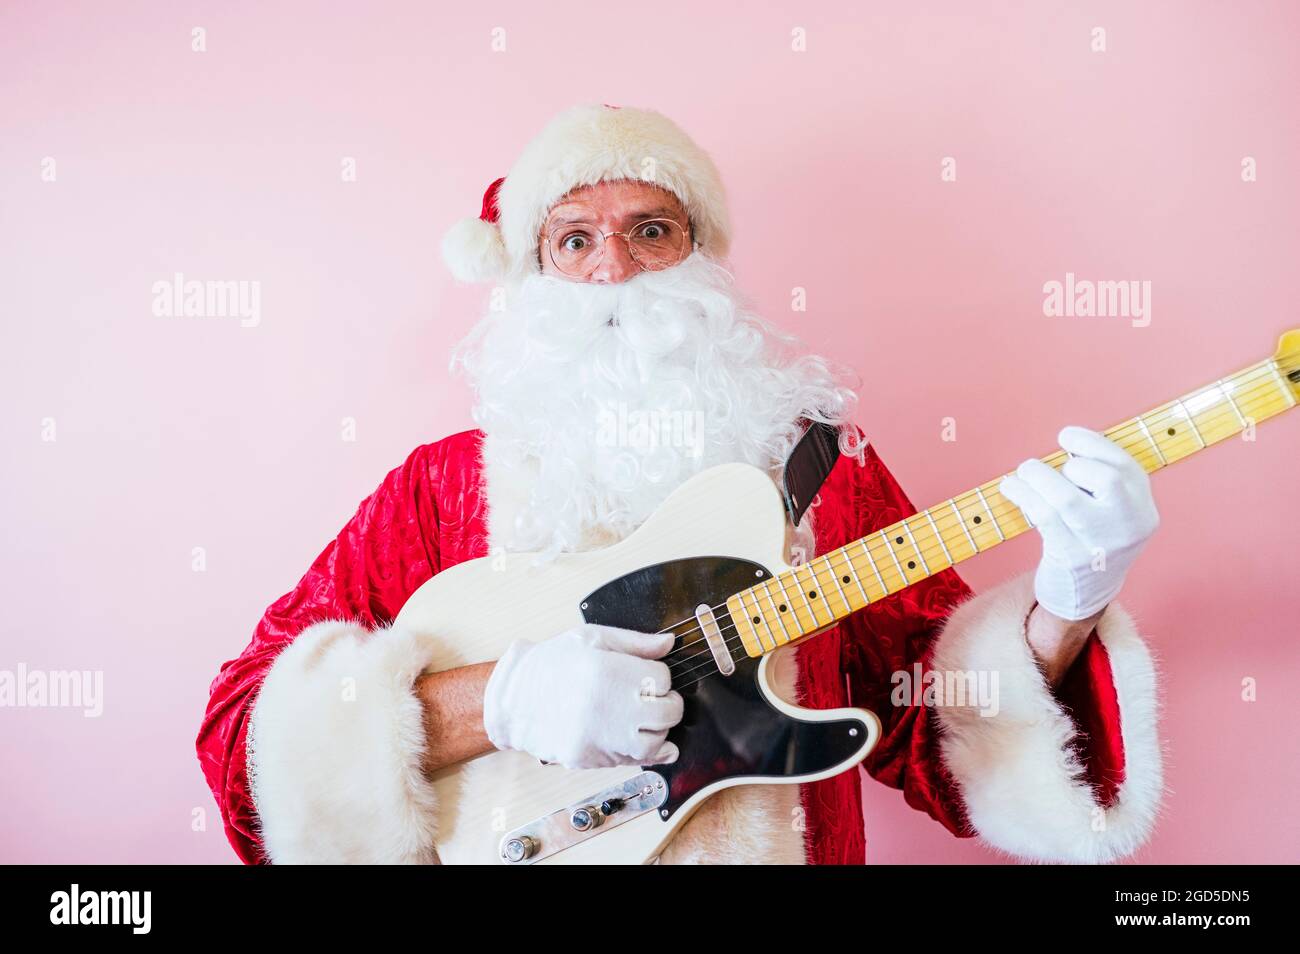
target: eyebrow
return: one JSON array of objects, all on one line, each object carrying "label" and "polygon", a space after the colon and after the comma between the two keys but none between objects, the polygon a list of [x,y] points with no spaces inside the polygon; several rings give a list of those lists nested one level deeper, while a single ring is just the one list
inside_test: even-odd
[{"label": "eyebrow", "polygon": [[[667,206],[661,206],[653,208],[630,213],[624,217],[625,221],[630,221],[634,223],[650,219],[661,218],[676,219],[675,210]],[[579,215],[575,217],[569,217],[549,222],[552,227],[571,224],[590,224],[591,220],[588,215]]]},{"label": "eyebrow", "polygon": [[660,218],[675,218],[674,210],[666,206],[661,206],[636,213],[634,217],[638,221],[647,219]]}]

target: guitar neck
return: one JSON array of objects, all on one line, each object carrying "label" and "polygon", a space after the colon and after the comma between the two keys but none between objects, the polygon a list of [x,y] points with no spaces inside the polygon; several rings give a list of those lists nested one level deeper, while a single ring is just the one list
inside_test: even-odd
[{"label": "guitar neck", "polygon": [[[726,604],[748,655],[754,658],[826,628],[862,608],[1031,529],[1026,516],[998,491],[1001,476],[731,596]],[[1105,430],[1105,435],[1127,450],[1150,474],[1235,435],[1253,431],[1256,424],[1296,406],[1300,385],[1300,369],[1294,366],[1299,339],[1288,344],[1295,331],[1285,336],[1277,354]],[[1069,458],[1063,450],[1041,459],[1057,469]]]}]

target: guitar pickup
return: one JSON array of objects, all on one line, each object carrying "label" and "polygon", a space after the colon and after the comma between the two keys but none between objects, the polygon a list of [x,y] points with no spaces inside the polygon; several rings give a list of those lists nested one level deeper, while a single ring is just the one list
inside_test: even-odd
[{"label": "guitar pickup", "polygon": [[720,673],[727,677],[736,671],[736,666],[722,634],[711,606],[701,603],[695,610],[695,616]]}]

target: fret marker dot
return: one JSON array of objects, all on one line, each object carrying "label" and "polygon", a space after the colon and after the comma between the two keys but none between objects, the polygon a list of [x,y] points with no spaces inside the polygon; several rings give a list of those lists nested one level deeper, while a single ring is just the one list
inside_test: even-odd
[{"label": "fret marker dot", "polygon": [[982,518],[978,515],[977,515],[973,517],[973,522],[977,524],[981,523]]},{"label": "fret marker dot", "polygon": [[847,584],[851,582],[850,577],[846,575],[842,578],[843,583]]},{"label": "fret marker dot", "polygon": [[753,616],[753,621],[754,625],[758,625],[761,621],[760,617],[756,616],[754,618]]},{"label": "fret marker dot", "polygon": [[915,569],[916,565],[914,561],[908,561],[907,565],[909,569]]},{"label": "fret marker dot", "polygon": [[1174,436],[1176,432],[1176,428],[1170,427],[1167,431],[1168,436]]},{"label": "fret marker dot", "polygon": [[900,536],[896,538],[895,543],[901,545],[904,541],[904,537]]},{"label": "fret marker dot", "polygon": [[787,607],[784,603],[779,605],[779,611],[783,613],[787,611]]}]

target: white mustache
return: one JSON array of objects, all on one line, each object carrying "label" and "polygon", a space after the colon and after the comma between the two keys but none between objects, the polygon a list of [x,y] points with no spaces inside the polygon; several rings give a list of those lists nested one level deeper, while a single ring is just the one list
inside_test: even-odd
[{"label": "white mustache", "polygon": [[532,276],[522,284],[515,310],[527,316],[527,333],[550,348],[572,348],[578,351],[596,341],[605,330],[621,336],[621,342],[641,353],[650,355],[670,353],[682,344],[687,334],[686,325],[704,319],[704,308],[699,299],[683,293],[683,282],[670,274],[674,268],[660,272],[646,272],[626,282],[615,285],[577,283],[550,276]]}]

